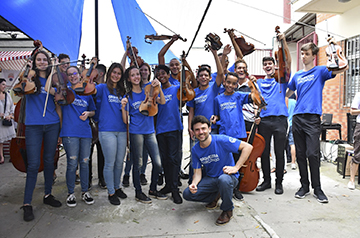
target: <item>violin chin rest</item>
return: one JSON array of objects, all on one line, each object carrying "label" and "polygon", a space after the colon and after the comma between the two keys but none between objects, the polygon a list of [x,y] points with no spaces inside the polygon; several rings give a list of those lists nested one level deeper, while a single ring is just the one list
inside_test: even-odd
[{"label": "violin chin rest", "polygon": [[140,113],[146,116],[149,116],[149,111],[147,110],[143,110],[141,111],[140,112]]}]

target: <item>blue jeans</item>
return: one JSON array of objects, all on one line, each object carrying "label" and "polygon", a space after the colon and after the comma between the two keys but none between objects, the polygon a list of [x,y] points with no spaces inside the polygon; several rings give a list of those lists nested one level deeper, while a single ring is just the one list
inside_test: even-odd
[{"label": "blue jeans", "polygon": [[145,146],[151,158],[152,164],[153,169],[152,170],[150,188],[151,191],[155,191],[157,188],[158,177],[161,170],[161,163],[159,151],[157,141],[155,136],[155,132],[150,134],[130,134],[130,158],[133,163],[133,168],[132,172],[133,176],[133,182],[136,192],[136,194],[140,194],[142,191],[140,183],[140,175],[139,168],[141,168],[143,162],[142,158],[143,148]]},{"label": "blue jeans", "polygon": [[232,199],[233,191],[236,186],[239,180],[233,175],[222,174],[217,178],[210,177],[206,176],[203,177],[197,186],[197,191],[195,194],[191,193],[188,187],[183,191],[183,197],[185,200],[209,203],[213,201],[216,197],[219,192],[221,197],[222,203],[220,209],[224,211],[229,211],[234,209]]},{"label": "blue jeans", "polygon": [[125,158],[126,150],[127,139],[126,132],[121,132],[99,131],[99,138],[104,156],[105,160],[104,169],[104,177],[107,188],[109,194],[114,194],[116,190],[120,188],[120,180],[123,168],[124,158]]},{"label": "blue jeans", "polygon": [[26,126],[25,133],[26,146],[27,162],[27,172],[25,189],[24,198],[24,204],[31,204],[33,192],[36,184],[38,172],[40,165],[41,156],[42,140],[44,144],[43,155],[44,169],[45,191],[45,195],[51,194],[53,180],[54,164],[54,158],[56,150],[60,128],[60,123],[54,123],[56,124],[44,125],[30,125]]},{"label": "blue jeans", "polygon": [[67,160],[66,181],[68,190],[68,194],[74,193],[75,184],[76,176],[76,171],[78,163],[80,164],[80,168],[81,188],[82,192],[87,192],[89,183],[89,159],[91,142],[92,138],[67,137],[62,137],[62,141],[66,152]]},{"label": "blue jeans", "polygon": [[[143,161],[140,172],[140,174],[145,174],[146,169],[147,165],[148,157],[148,153],[145,146],[143,149],[143,153],[142,157]],[[131,169],[132,165],[132,160],[128,159],[130,160],[126,160],[125,168],[124,171],[125,175],[128,175],[129,177]]]}]

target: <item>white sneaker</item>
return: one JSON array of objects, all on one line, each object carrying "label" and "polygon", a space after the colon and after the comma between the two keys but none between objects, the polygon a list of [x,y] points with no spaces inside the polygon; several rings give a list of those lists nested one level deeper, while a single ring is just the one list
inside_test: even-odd
[{"label": "white sneaker", "polygon": [[291,168],[292,170],[296,170],[296,168],[297,168],[295,163],[291,163]]},{"label": "white sneaker", "polygon": [[71,207],[75,207],[77,205],[76,200],[76,198],[74,194],[69,194],[71,195],[68,195],[66,202],[67,206]]},{"label": "white sneaker", "polygon": [[348,186],[349,189],[354,190],[355,188],[355,183],[351,181],[349,181],[347,186]]},{"label": "white sneaker", "polygon": [[89,192],[85,192],[82,196],[82,200],[87,204],[90,205],[94,203],[94,199],[92,198],[90,193]]}]

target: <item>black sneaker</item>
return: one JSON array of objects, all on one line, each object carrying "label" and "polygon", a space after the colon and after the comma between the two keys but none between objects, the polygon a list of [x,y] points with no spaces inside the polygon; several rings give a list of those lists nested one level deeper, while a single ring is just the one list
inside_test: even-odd
[{"label": "black sneaker", "polygon": [[124,175],[123,178],[123,186],[125,187],[129,187],[130,183],[129,182],[129,177],[131,176],[127,175]]},{"label": "black sneaker", "polygon": [[102,189],[106,189],[107,187],[105,181],[103,179],[99,179],[98,186]]},{"label": "black sneaker", "polygon": [[137,194],[136,194],[135,198],[136,200],[141,202],[144,203],[148,204],[152,202],[150,198],[148,197],[142,192],[143,193]]},{"label": "black sneaker", "polygon": [[328,199],[324,193],[321,189],[322,188],[315,188],[314,190],[314,194],[313,194],[316,199],[317,197],[317,201],[321,203],[328,203]]},{"label": "black sneaker", "polygon": [[309,189],[306,189],[302,187],[295,193],[295,197],[301,199],[305,198],[305,195],[306,197],[309,193]]},{"label": "black sneaker", "polygon": [[24,210],[23,220],[29,222],[27,221],[32,221],[34,218],[33,210],[31,205],[27,205],[29,206],[24,206],[20,207]]},{"label": "black sneaker", "polygon": [[234,189],[233,194],[233,198],[238,201],[243,201],[244,199],[243,200],[243,195],[241,193],[238,189]]},{"label": "black sneaker", "polygon": [[85,203],[89,205],[94,204],[94,200],[89,192],[86,192],[82,194],[82,199]]},{"label": "black sneaker", "polygon": [[165,200],[168,198],[165,194],[159,193],[161,192],[154,190],[156,191],[153,191],[149,190],[149,197],[156,198],[160,200]]},{"label": "black sneaker", "polygon": [[110,196],[109,194],[108,197],[108,198],[111,204],[114,205],[120,205],[120,201],[118,197],[114,194],[115,195]]},{"label": "black sneaker", "polygon": [[156,183],[160,186],[163,185],[164,181],[164,174],[162,173],[160,173],[158,179],[158,183]]},{"label": "black sneaker", "polygon": [[161,188],[159,192],[163,194],[167,194],[171,192],[171,189],[165,185],[162,189]]},{"label": "black sneaker", "polygon": [[121,188],[119,190],[118,188],[115,192],[116,196],[123,199],[127,198],[127,195],[123,192]]},{"label": "black sneaker", "polygon": [[75,207],[77,205],[76,200],[76,198],[74,194],[69,194],[66,200],[66,202],[67,206],[71,207]]},{"label": "black sneaker", "polygon": [[176,204],[180,204],[184,201],[183,200],[179,192],[178,191],[176,192],[172,192],[173,203],[174,202]]},{"label": "black sneaker", "polygon": [[145,176],[145,174],[140,174],[140,184],[143,185],[147,185],[148,182]]},{"label": "black sneaker", "polygon": [[43,198],[43,203],[49,205],[53,207],[60,207],[62,205],[60,201],[56,200],[54,196],[50,194],[49,196]]}]

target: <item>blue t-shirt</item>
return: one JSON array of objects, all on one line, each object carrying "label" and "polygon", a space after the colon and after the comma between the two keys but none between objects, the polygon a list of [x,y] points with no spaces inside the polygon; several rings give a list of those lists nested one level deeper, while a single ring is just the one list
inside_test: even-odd
[{"label": "blue t-shirt", "polygon": [[301,70],[294,74],[293,78],[289,82],[288,88],[293,91],[297,91],[297,102],[294,111],[294,115],[299,114],[305,114],[305,113],[322,115],[322,92],[325,82],[330,79],[335,77],[332,72],[328,70],[326,66],[315,66],[308,71]]},{"label": "blue t-shirt", "polygon": [[122,132],[126,132],[126,124],[122,121],[121,104],[121,98],[113,94],[111,94],[106,84],[100,84],[96,86],[97,91],[96,96],[97,109],[99,110],[99,131],[107,131]]},{"label": "blue t-shirt", "polygon": [[[218,177],[223,174],[223,166],[234,166],[235,164],[234,159],[232,153],[238,153],[238,151],[241,141],[231,137],[224,135],[211,135],[212,140],[209,146],[205,148],[201,148],[198,141],[192,149],[192,164],[194,169],[200,169],[202,164],[205,169],[206,176],[213,177]],[[238,179],[239,175],[238,172],[234,174]]]},{"label": "blue t-shirt", "polygon": [[25,95],[26,99],[26,107],[25,111],[26,115],[25,121],[25,125],[48,125],[53,124],[61,122],[60,121],[59,117],[56,111],[56,107],[54,101],[54,96],[50,94],[47,103],[45,117],[43,117],[43,114],[47,93],[45,90],[46,78],[39,77],[41,85],[41,90],[40,94],[29,94]]},{"label": "blue t-shirt", "polygon": [[141,91],[143,92],[139,93],[132,92],[132,95],[128,97],[128,104],[126,105],[125,110],[129,110],[130,122],[129,129],[129,133],[134,134],[150,134],[155,132],[154,125],[154,120],[153,116],[146,116],[140,113],[139,108],[142,102],[145,100],[146,96],[144,90]]},{"label": "blue t-shirt", "polygon": [[[211,78],[210,81],[211,83],[215,82],[217,76],[217,72],[215,72],[211,74]],[[229,72],[234,72],[235,70],[235,63],[229,68],[228,69]]]},{"label": "blue t-shirt", "polygon": [[[214,113],[214,100],[217,95],[218,95],[220,87],[218,87],[216,83],[212,83],[207,89],[201,91],[199,87],[194,89],[195,93],[195,98],[187,103],[187,106],[190,107],[194,108],[194,116],[201,115],[205,116],[210,121],[210,117],[215,114]],[[216,128],[215,124],[214,126],[213,124],[212,128]]]},{"label": "blue t-shirt", "polygon": [[215,98],[214,107],[214,115],[220,116],[220,120],[216,123],[220,126],[219,129],[219,134],[224,134],[236,138],[247,138],[245,124],[243,115],[242,110],[244,104],[248,103],[249,93],[235,92],[231,95],[221,94]]},{"label": "blue t-shirt", "polygon": [[[180,85],[180,82],[176,79],[173,78],[172,75],[170,75],[169,80],[170,84],[175,85]],[[180,71],[179,73],[181,73]]]},{"label": "blue t-shirt", "polygon": [[288,117],[289,127],[292,126],[292,118],[294,111],[294,109],[296,105],[296,100],[291,98],[289,98],[288,103],[288,111],[289,115]]},{"label": "blue t-shirt", "polygon": [[62,106],[62,113],[63,117],[62,126],[60,134],[60,137],[71,137],[88,138],[92,138],[92,134],[91,129],[89,122],[89,117],[84,121],[79,118],[84,111],[95,111],[96,109],[94,101],[92,96],[82,96],[78,95],[74,92],[75,96],[75,100],[69,105]]},{"label": "blue t-shirt", "polygon": [[160,103],[158,106],[158,111],[156,123],[156,134],[159,134],[167,132],[179,130],[183,130],[183,126],[181,120],[179,108],[180,102],[178,98],[177,97],[177,93],[179,88],[179,84],[178,86],[173,86],[173,85],[168,88],[164,89],[162,89],[163,92],[165,97],[166,103],[162,105]]},{"label": "blue t-shirt", "polygon": [[[288,110],[286,106],[285,99],[286,92],[288,83],[284,83],[280,84],[273,78],[269,79],[265,78],[266,79],[261,79],[257,80],[257,83],[259,87],[259,89],[266,103],[267,103],[266,110],[261,110],[260,115],[260,117],[275,116],[288,116]],[[281,92],[280,94],[280,90],[281,88]]]}]

